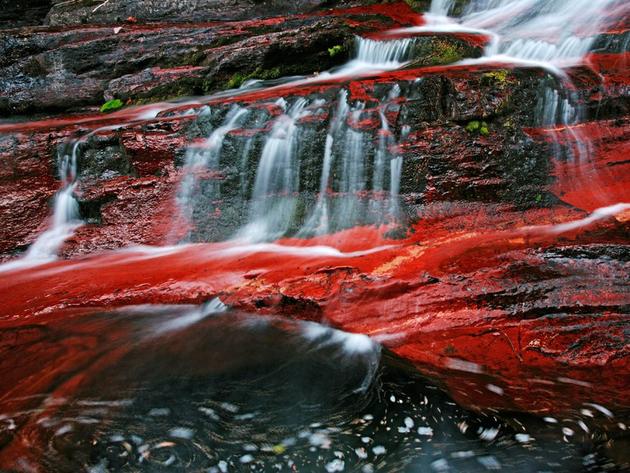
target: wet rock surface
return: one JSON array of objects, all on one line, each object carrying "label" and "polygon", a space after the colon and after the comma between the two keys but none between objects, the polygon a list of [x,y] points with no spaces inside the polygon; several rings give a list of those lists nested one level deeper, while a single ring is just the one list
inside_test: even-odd
[{"label": "wet rock surface", "polygon": [[132,2],[96,0],[85,2],[53,0],[53,5],[46,18],[46,22],[51,25],[72,25],[86,23],[107,24],[120,22],[130,17],[142,22],[161,21],[175,22],[180,21],[226,21],[268,17],[289,14],[309,13],[313,11],[335,7],[340,8],[380,3],[376,0],[246,0],[242,1],[226,0],[175,0],[167,3],[157,0],[137,0]]},{"label": "wet rock surface", "polygon": [[[533,115],[539,91],[547,79],[545,71],[533,69],[512,70],[482,68],[478,70],[455,70],[411,69],[379,78],[304,87],[299,92],[313,102],[326,98],[326,103],[318,106],[319,114],[297,125],[312,138],[304,140],[305,147],[298,153],[302,164],[300,186],[305,205],[312,201],[318,190],[325,144],[325,133],[338,103],[340,90],[347,88],[352,91],[348,100],[367,103],[355,127],[372,138],[368,150],[377,148],[380,112],[388,115],[400,154],[403,158],[401,190],[405,211],[412,221],[419,205],[439,201],[470,201],[505,202],[524,208],[544,206],[557,201],[547,190],[552,181],[549,145],[542,140],[537,142],[524,132],[525,127],[534,125]],[[98,123],[105,128],[78,146],[79,198],[84,208],[113,209],[122,204],[115,196],[120,192],[129,194],[128,184],[136,179],[151,179],[170,188],[171,192],[164,194],[163,206],[171,208],[170,197],[177,187],[176,178],[182,171],[186,149],[197,140],[201,143],[234,104],[257,106],[259,111],[251,117],[253,128],[240,129],[228,134],[216,172],[201,179],[200,185],[221,187],[219,192],[201,192],[194,204],[197,212],[191,238],[197,241],[221,240],[234,234],[247,218],[247,206],[256,175],[256,163],[241,162],[245,146],[253,157],[261,155],[267,133],[275,119],[274,105],[258,92],[252,92],[225,103],[220,99],[209,100],[208,105],[214,112],[213,118],[187,113],[201,110],[200,106],[181,107],[179,111],[165,112],[149,124],[126,125],[107,131],[107,121]],[[36,130],[4,138],[6,169],[29,165],[34,148],[50,156],[70,151],[63,148],[64,141],[81,129],[62,127],[55,132]],[[488,134],[466,130],[470,123],[481,120],[488,124]],[[90,231],[116,230],[119,221],[97,218],[102,227]],[[138,206],[144,206],[144,184],[135,187]],[[51,168],[42,166],[37,176],[50,176]],[[165,238],[166,234],[154,234],[150,240],[153,244]],[[288,86],[284,94],[290,102],[295,91]],[[393,87],[399,90],[399,97],[387,99]],[[49,206],[41,205],[41,219],[45,219]],[[41,192],[54,193],[54,183]],[[32,232],[43,223],[33,220]],[[4,238],[6,249],[10,248],[11,238]],[[55,169],[55,159],[47,165]],[[95,218],[91,209],[88,220]],[[12,185],[8,174],[6,186]],[[71,254],[71,243],[66,251]]]},{"label": "wet rock surface", "polygon": [[[283,76],[310,74],[343,63],[347,58],[347,53],[331,57],[327,49],[340,44],[348,51],[352,49],[354,35],[370,30],[370,21],[381,16],[359,15],[358,23],[347,24],[354,15],[338,16],[314,16],[294,19],[278,18],[271,21],[252,21],[239,24],[197,25],[193,24],[140,26],[127,23],[117,28],[98,26],[56,30],[48,28],[31,30],[13,30],[4,34],[0,42],[2,77],[1,83],[0,112],[4,116],[42,111],[60,111],[92,105],[100,105],[113,97],[125,100],[155,100],[191,95],[200,95],[241,85],[242,77],[271,79]],[[383,23],[384,28],[401,24],[386,19]]]},{"label": "wet rock surface", "polygon": [[[80,136],[76,196],[84,223],[64,245],[61,260],[34,270],[0,274],[3,320],[35,318],[73,308],[155,303],[203,303],[217,296],[236,309],[325,322],[345,330],[368,334],[416,366],[468,408],[543,413],[570,411],[586,399],[627,411],[628,341],[628,211],[590,218],[590,211],[628,200],[629,150],[627,33],[623,26],[604,34],[585,63],[567,71],[574,87],[568,90],[544,68],[503,64],[449,65],[463,57],[478,57],[487,38],[457,34],[422,36],[406,68],[354,78],[340,77],[298,84],[272,82],[281,76],[315,73],[347,61],[356,34],[379,35],[384,30],[418,21],[403,3],[351,10],[321,10],[332,2],[292,2],[300,15],[248,21],[239,10],[228,11],[231,22],[180,24],[174,11],[154,10],[155,2],[141,2],[143,13],[115,1],[75,7],[58,2],[48,16],[50,24],[82,24],[71,28],[54,26],[9,30],[0,41],[0,84],[4,85],[0,106],[4,115],[92,107],[116,97],[137,105],[108,116],[90,108],[59,116],[17,117],[0,125],[0,252],[5,260],[24,252],[47,225],[52,195],[60,188],[58,156],[68,153],[67,142]],[[299,205],[312,206],[318,194],[326,141],[341,89],[347,91],[349,104],[362,107],[347,128],[369,135],[366,154],[371,161],[384,133],[381,116],[387,117],[388,149],[401,159],[400,205],[404,218],[384,234],[367,225],[323,237],[283,239],[280,244],[303,246],[330,245],[347,253],[383,246],[378,252],[338,257],[295,253],[279,256],[275,246],[224,254],[225,244],[197,244],[166,252],[94,254],[135,244],[164,245],[179,241],[212,242],[232,236],[245,221],[256,176],[255,163],[242,162],[245,147],[258,160],[275,119],[283,113],[277,99],[308,99],[311,115],[295,121],[307,137],[300,152]],[[220,126],[235,105],[257,110],[246,121],[226,134],[218,166],[199,178],[192,223],[179,221],[178,194],[189,150],[203,147],[210,132]],[[168,97],[207,93],[237,86],[250,79],[267,80],[271,88],[242,89],[238,95],[214,96],[153,110],[147,103]],[[539,117],[549,98],[579,103],[584,113],[574,124],[562,123],[560,110],[545,123]],[[590,159],[576,159],[576,136],[589,137]],[[171,2],[184,16],[190,2]],[[364,202],[379,202],[377,192],[362,195]],[[287,9],[286,2],[263,2],[272,8]],[[340,56],[328,51],[341,45]]]}]

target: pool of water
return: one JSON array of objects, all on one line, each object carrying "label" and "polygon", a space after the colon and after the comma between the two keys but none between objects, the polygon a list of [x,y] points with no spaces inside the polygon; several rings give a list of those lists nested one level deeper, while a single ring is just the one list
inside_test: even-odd
[{"label": "pool of water", "polygon": [[[10,471],[89,472],[183,471],[214,472],[242,471],[359,472],[475,472],[498,471],[535,472],[621,471],[628,466],[628,437],[608,431],[606,410],[601,405],[572,419],[547,418],[492,412],[473,412],[462,408],[408,365],[365,337],[347,334],[317,324],[231,312],[216,301],[209,306],[146,306],[106,311],[71,311],[52,315],[44,321],[0,329],[2,379],[0,383],[0,465],[10,465]],[[616,431],[623,433],[621,418],[615,418]]]}]

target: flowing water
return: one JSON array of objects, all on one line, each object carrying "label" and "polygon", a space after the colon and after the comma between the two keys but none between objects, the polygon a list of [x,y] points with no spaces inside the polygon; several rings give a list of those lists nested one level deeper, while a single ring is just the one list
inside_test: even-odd
[{"label": "flowing water", "polygon": [[[495,470],[569,472],[623,471],[623,442],[612,442],[626,424],[606,407],[595,404],[560,418],[469,411],[459,406],[436,385],[367,336],[342,332],[320,324],[236,312],[217,299],[200,306],[135,306],[116,309],[44,309],[46,323],[16,324],[0,329],[3,375],[0,420],[0,461],[10,457],[19,471],[172,471],[358,471],[486,472]],[[202,137],[190,143],[183,159],[172,232],[178,243],[228,241],[205,255],[209,267],[228,257],[239,263],[250,255],[271,254],[278,260],[297,255],[309,264],[316,259],[364,258],[391,248],[374,243],[359,251],[344,251],[327,245],[291,246],[271,242],[286,237],[320,237],[364,224],[392,228],[404,220],[400,193],[403,161],[396,147],[410,129],[393,127],[389,117],[399,109],[400,86],[394,85],[381,92],[377,107],[350,98],[347,85],[328,97],[279,97],[266,108],[245,104],[190,108]],[[605,24],[605,12],[624,3],[619,0],[473,0],[456,19],[446,17],[458,6],[451,0],[433,0],[429,24],[405,32],[449,31],[483,32],[492,37],[484,57],[467,63],[502,61],[536,63],[557,75],[540,94],[536,114],[539,127],[571,127],[584,119],[562,67],[580,62]],[[61,190],[56,194],[50,226],[32,245],[23,260],[0,267],[2,272],[53,260],[68,237],[81,225],[76,193],[80,185],[81,148],[90,135],[79,138],[58,156]],[[358,39],[354,58],[339,69],[291,82],[297,86],[397,69],[404,65],[415,39]],[[566,233],[629,210],[629,204],[618,203],[568,223],[519,229],[510,238]],[[587,137],[572,129],[574,146],[555,144],[555,155],[574,162],[588,162],[592,150]],[[184,256],[193,246],[147,249],[138,258],[138,268],[163,254]],[[141,111],[132,121],[149,121],[169,106]],[[213,178],[228,167],[234,173],[226,185]],[[269,86],[250,82],[233,95]],[[195,284],[184,277],[163,287]],[[488,393],[502,395],[502,387],[487,384]],[[238,223],[235,230],[221,224],[221,217]],[[218,203],[227,200],[234,203],[227,214]],[[181,239],[182,220],[188,225]],[[327,115],[316,124],[312,118]]]},{"label": "flowing water", "polygon": [[79,205],[74,196],[77,176],[77,158],[80,142],[78,141],[72,145],[70,154],[60,153],[58,165],[62,188],[54,198],[52,220],[50,228],[41,234],[35,242],[30,246],[25,258],[26,263],[39,263],[54,259],[65,240],[71,236],[74,231],[80,224]]},{"label": "flowing water", "polygon": [[[202,472],[257,471],[359,472],[396,471],[458,472],[515,471],[614,471],[606,451],[590,442],[590,429],[614,415],[601,406],[584,408],[585,416],[564,419],[515,416],[508,421],[491,413],[476,414],[461,408],[438,389],[366,336],[348,334],[308,322],[292,322],[282,318],[265,318],[227,311],[218,300],[203,307],[181,306],[136,306],[108,312],[67,313],[46,326],[13,328],[12,333],[26,335],[5,358],[4,376],[13,377],[16,370],[27,370],[40,379],[37,393],[31,383],[17,383],[9,398],[15,410],[0,414],[0,444],[16,458],[21,472],[43,465],[44,471],[69,472],[197,471]],[[71,387],[79,379],[78,389]]]},{"label": "flowing water", "polygon": [[[578,61],[589,51],[597,34],[601,32],[606,22],[607,14],[616,8],[625,4],[625,0],[575,0],[569,1],[547,0],[473,0],[466,6],[459,22],[466,27],[490,31],[499,38],[490,45],[488,55],[502,55],[513,58],[545,62]],[[432,3],[431,14],[438,16],[445,16],[452,12],[456,4],[456,0],[436,0]]]}]

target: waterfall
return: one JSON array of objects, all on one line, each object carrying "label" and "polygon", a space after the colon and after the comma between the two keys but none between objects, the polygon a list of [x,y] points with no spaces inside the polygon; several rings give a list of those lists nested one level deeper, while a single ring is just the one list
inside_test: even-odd
[{"label": "waterfall", "polygon": [[80,142],[78,139],[72,146],[71,154],[60,153],[58,161],[59,165],[59,177],[62,182],[62,188],[55,196],[53,203],[53,212],[51,225],[49,229],[43,232],[29,248],[24,259],[24,263],[54,260],[63,244],[74,232],[77,227],[81,225],[79,218],[79,205],[73,194],[77,183],[77,159]]},{"label": "waterfall", "polygon": [[[291,106],[287,112],[278,117],[264,146],[257,171],[252,198],[252,205],[250,211],[249,222],[239,233],[238,237],[253,241],[262,241],[280,237],[288,230],[295,209],[296,201],[295,193],[299,190],[297,186],[299,170],[299,163],[296,157],[300,131],[296,122],[311,113],[305,109],[308,104],[306,99],[300,98]],[[281,98],[276,104],[286,108],[286,102]]]},{"label": "waterfall", "polygon": [[315,207],[309,218],[300,231],[300,235],[305,236],[311,234],[321,235],[327,233],[330,227],[329,216],[329,206],[328,191],[330,184],[330,177],[333,159],[333,147],[335,140],[341,138],[338,136],[349,112],[348,99],[348,92],[343,88],[339,94],[337,107],[330,124],[325,143],[322,170],[320,180],[319,193]]},{"label": "waterfall", "polygon": [[356,37],[356,56],[343,66],[331,72],[325,72],[319,75],[315,80],[319,80],[323,78],[329,78],[347,76],[352,76],[370,73],[377,71],[392,70],[400,68],[408,58],[410,48],[415,41],[413,38],[405,38],[393,40],[381,40]]},{"label": "waterfall", "polygon": [[[359,196],[359,192],[363,191],[366,185],[365,166],[364,159],[365,137],[363,133],[348,127],[345,137],[345,144],[342,155],[341,166],[341,175],[339,183],[339,189],[340,197],[336,199],[333,214],[334,227],[343,227],[343,225],[359,223],[360,216],[364,213],[362,201]],[[359,108],[351,113],[350,120],[356,122],[364,104],[360,103]]]},{"label": "waterfall", "polygon": [[[377,224],[390,222],[398,217],[398,196],[403,158],[391,154],[397,144],[387,116],[397,112],[400,87],[395,84],[376,107],[367,109],[364,102],[349,103],[349,91],[342,87],[334,104],[313,97],[281,98],[269,106],[257,109],[244,105],[234,105],[227,113],[221,125],[211,132],[203,142],[194,144],[188,149],[178,199],[179,207],[191,226],[191,236],[200,240],[228,237],[225,233],[206,230],[221,225],[220,219],[224,212],[241,225],[234,236],[237,240],[251,242],[269,241],[285,236],[311,237],[363,224]],[[321,141],[315,137],[312,123],[318,122],[315,116],[328,116],[326,138]],[[380,127],[376,129],[362,129],[361,121],[380,120]],[[223,180],[226,172],[239,177],[231,181],[238,189],[232,189]],[[225,150],[224,139],[238,127],[240,131]],[[252,179],[251,167],[255,165],[255,174]],[[302,170],[305,160],[310,164]]]},{"label": "waterfall", "polygon": [[[206,172],[216,170],[218,167],[221,153],[226,135],[238,127],[240,122],[250,111],[237,105],[235,105],[228,113],[222,125],[213,131],[204,142],[197,146],[193,146],[189,147],[186,153],[185,164],[185,175],[181,182],[178,197],[178,205],[187,220],[192,218],[194,202],[194,197],[200,177]],[[215,188],[211,190],[218,195],[219,189]]]},{"label": "waterfall", "polygon": [[413,39],[409,38],[387,41],[382,41],[364,38],[357,38],[357,54],[355,60],[359,62],[370,64],[398,64],[406,60],[410,45],[413,43]]},{"label": "waterfall", "polygon": [[[606,17],[605,13],[614,7],[625,4],[625,0],[573,0],[569,1],[547,0],[472,0],[465,10],[460,20],[461,25],[468,28],[491,31],[499,36],[500,40],[490,48],[486,55],[502,55],[519,59],[548,62],[569,61],[579,61],[591,48],[594,38],[603,28]],[[429,13],[445,16],[450,12],[454,4],[454,0],[433,0]]]},{"label": "waterfall", "polygon": [[101,131],[114,130],[123,127],[125,123],[111,125],[98,128],[71,143],[71,152],[60,151],[57,158],[59,173],[59,178],[63,186],[55,195],[53,202],[53,209],[50,227],[37,237],[27,251],[23,259],[4,265],[2,271],[21,265],[30,265],[55,260],[64,242],[74,234],[75,230],[82,225],[78,200],[73,196],[79,183],[78,166],[81,144],[87,142],[89,138]]}]

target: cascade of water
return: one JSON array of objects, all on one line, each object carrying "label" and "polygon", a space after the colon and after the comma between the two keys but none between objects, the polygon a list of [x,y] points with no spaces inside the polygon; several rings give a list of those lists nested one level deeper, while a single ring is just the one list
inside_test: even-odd
[{"label": "cascade of water", "polygon": [[[387,105],[397,98],[400,94],[400,87],[396,84],[388,94],[388,100],[379,110],[379,116],[381,124],[381,128],[378,134],[378,145],[375,156],[373,169],[372,184],[372,189],[377,195],[382,193],[385,189],[384,184],[386,161],[390,155],[390,148],[395,145],[395,141],[386,116]],[[387,207],[392,208],[391,201],[389,206],[385,204],[379,199],[373,199],[370,204],[371,211],[376,213],[376,215],[382,215],[387,211]],[[394,190],[399,186],[399,182],[394,182],[395,174],[391,174],[392,171],[398,170],[390,160],[390,201],[398,198],[392,195]],[[402,157],[400,163],[402,166]]]},{"label": "cascade of water", "polygon": [[[306,109],[308,102],[305,98],[299,98],[286,112],[277,118],[270,134],[265,143],[259,163],[255,180],[250,211],[249,222],[239,233],[237,237],[252,241],[262,241],[277,238],[285,234],[290,225],[296,204],[295,192],[298,192],[299,162],[295,159],[299,141],[299,128],[296,121],[312,113]],[[275,103],[286,109],[286,102],[282,99]]]},{"label": "cascade of water", "polygon": [[[350,224],[358,223],[363,213],[363,204],[358,193],[366,189],[365,160],[364,152],[366,139],[365,134],[350,127],[346,131],[344,141],[345,145],[342,154],[340,179],[338,184],[341,195],[334,203],[333,220],[334,227],[341,228]],[[355,110],[350,113],[350,121],[356,124],[365,105],[360,102]]]},{"label": "cascade of water", "polygon": [[380,70],[392,70],[401,67],[408,58],[410,47],[416,41],[412,38],[405,38],[386,41],[357,37],[356,40],[356,52],[355,57],[343,66],[333,72],[325,72],[319,75],[315,80],[320,80],[324,78],[359,75]]},{"label": "cascade of water", "polygon": [[63,187],[55,196],[53,204],[53,213],[51,227],[42,233],[29,248],[24,259],[25,263],[44,261],[55,259],[60,248],[66,239],[70,237],[80,224],[79,215],[79,205],[73,194],[76,188],[77,170],[77,162],[80,140],[76,140],[72,146],[71,154],[60,153],[58,161],[59,165],[59,175]]},{"label": "cascade of water", "polygon": [[[240,197],[245,201],[248,197],[248,183],[247,179],[248,173],[244,171],[247,167],[254,142],[254,136],[250,135],[246,140],[241,152],[239,163],[241,171],[239,180],[240,190]],[[253,120],[252,127],[254,129],[261,128],[264,124],[267,115],[263,112],[259,112]]]},{"label": "cascade of water", "polygon": [[[88,141],[90,137],[102,131],[113,130],[123,127],[125,123],[101,127],[94,130],[79,139],[75,140],[71,143],[71,153],[59,151],[58,158],[59,177],[63,187],[56,194],[53,201],[53,210],[50,228],[40,234],[27,251],[23,259],[4,265],[3,270],[22,265],[30,265],[55,260],[59,251],[64,242],[74,234],[75,230],[83,224],[80,215],[79,204],[74,195],[78,182],[78,164],[80,145]],[[152,111],[144,113],[158,113]]]},{"label": "cascade of water", "polygon": [[[618,5],[622,5],[625,0],[576,0],[568,1],[546,0],[472,0],[465,10],[460,22],[465,27],[477,29],[490,30],[500,36],[500,40],[487,50],[487,55],[494,55],[498,54],[519,59],[552,62],[578,61],[589,51],[595,35],[601,31],[606,17],[605,12]],[[432,0],[431,13],[437,15],[447,15],[452,9],[455,2],[451,0]]]},{"label": "cascade of water", "polygon": [[408,51],[414,39],[409,38],[387,41],[382,41],[357,37],[357,51],[355,60],[369,64],[379,64],[400,63],[407,59]]},{"label": "cascade of water", "polygon": [[330,227],[329,216],[329,206],[328,191],[330,184],[330,178],[333,161],[333,147],[336,139],[339,139],[339,133],[343,126],[350,109],[348,105],[348,94],[346,90],[342,89],[339,95],[337,107],[334,115],[330,123],[329,129],[326,138],[318,198],[313,211],[308,219],[300,231],[300,235],[304,235],[315,234],[319,235],[327,233]]},{"label": "cascade of water", "polygon": [[[207,224],[191,220],[204,217],[192,212],[196,202],[224,202],[227,195],[221,191],[221,180],[213,180],[207,185],[199,186],[197,175],[211,171],[222,173],[223,167],[238,165],[240,200],[249,203],[248,218],[235,238],[251,242],[268,241],[284,236],[297,227],[297,236],[319,235],[358,224],[384,222],[387,215],[396,217],[398,208],[398,194],[402,160],[390,154],[396,143],[388,121],[388,107],[396,101],[401,89],[395,85],[378,108],[367,110],[363,102],[348,104],[348,90],[341,89],[329,123],[325,141],[312,148],[313,130],[304,119],[309,116],[325,114],[324,101],[300,97],[290,104],[282,97],[274,105],[284,112],[272,119],[269,132],[264,131],[270,115],[234,105],[220,127],[213,131],[201,147],[197,145],[188,150],[184,175],[178,199],[181,208],[194,226],[193,233],[206,237]],[[304,172],[319,170],[319,187],[314,189],[312,177],[301,177],[301,158],[308,159],[309,150],[323,153],[321,161],[314,160]],[[247,118],[249,131],[241,134],[222,158],[224,139],[229,132],[244,125],[243,120],[253,114],[252,119]],[[360,123],[375,115],[379,117],[381,126],[378,132],[363,130]],[[249,180],[252,157],[260,152],[253,183]],[[228,215],[241,215],[241,204],[229,203]],[[379,142],[375,152],[369,151],[366,147],[373,140]],[[262,132],[267,134],[261,149],[256,145]],[[208,212],[212,222],[224,211]],[[253,184],[251,194],[247,190]]]},{"label": "cascade of water", "polygon": [[[193,206],[193,199],[199,179],[203,173],[216,170],[218,167],[220,157],[226,135],[238,127],[241,122],[249,113],[248,109],[235,105],[231,109],[228,113],[222,125],[214,130],[202,144],[198,146],[188,148],[185,160],[185,175],[181,182],[178,197],[178,205],[182,212],[189,221],[192,218]],[[218,195],[218,189],[214,188],[212,192]]]}]

